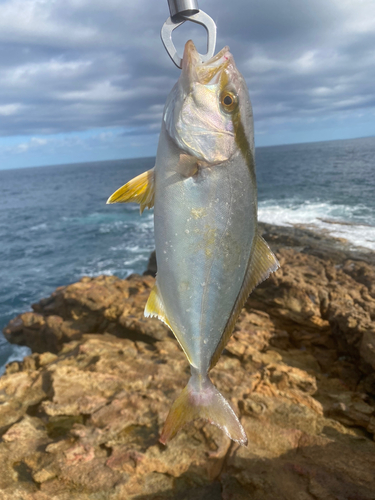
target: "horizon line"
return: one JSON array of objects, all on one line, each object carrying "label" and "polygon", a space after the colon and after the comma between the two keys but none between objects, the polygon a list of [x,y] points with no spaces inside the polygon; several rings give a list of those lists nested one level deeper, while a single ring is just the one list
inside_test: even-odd
[{"label": "horizon line", "polygon": [[[121,158],[108,159],[104,160],[90,161],[83,161],[63,163],[56,163],[40,165],[33,165],[20,167],[4,168],[0,168],[0,172],[4,171],[28,169],[37,168],[60,167],[76,165],[81,165],[97,163],[119,162],[123,161],[134,160],[144,160],[152,158],[156,158],[156,154],[151,156],[137,156]],[[330,142],[349,141],[355,140],[375,138],[375,135],[371,135],[369,136],[363,136],[350,138],[338,139],[331,139],[320,141],[305,141],[301,142],[285,143],[275,144],[264,146],[255,146],[255,149],[262,149],[285,146],[292,146],[297,145],[326,143]]]}]

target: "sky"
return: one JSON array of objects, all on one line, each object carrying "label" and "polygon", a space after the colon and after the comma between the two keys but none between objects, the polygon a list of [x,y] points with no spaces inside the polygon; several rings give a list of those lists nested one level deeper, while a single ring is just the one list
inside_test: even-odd
[{"label": "sky", "polygon": [[[155,156],[164,103],[180,72],[170,60],[160,40],[160,29],[169,15],[167,0],[0,0],[0,169],[151,156]],[[375,0],[199,0],[199,7],[215,20],[218,31],[217,50],[228,44],[239,69],[247,81],[254,112],[256,146],[375,136]],[[205,30],[189,22],[174,31],[174,40],[181,54],[184,42],[192,38],[201,52],[205,51]]]}]

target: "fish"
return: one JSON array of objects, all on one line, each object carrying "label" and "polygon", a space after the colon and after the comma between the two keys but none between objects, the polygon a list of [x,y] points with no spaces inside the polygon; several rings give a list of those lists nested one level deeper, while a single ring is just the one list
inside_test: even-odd
[{"label": "fish", "polygon": [[202,62],[193,42],[189,40],[185,45],[180,76],[168,97],[164,109],[155,165],[152,169],[132,179],[109,197],[107,203],[138,202],[141,214],[144,209],[154,207],[154,221],[157,268],[156,281],[148,299],[144,313],[146,317],[156,317],[170,328],[185,354],[190,365],[191,376],[187,385],[172,405],[160,436],[160,442],[166,444],[187,423],[200,417],[222,429],[229,438],[242,445],[247,445],[246,433],[232,407],[210,380],[209,371],[214,367],[231,336],[237,319],[251,291],[280,266],[277,259],[259,233],[257,218],[257,191],[255,170],[253,116],[248,90],[245,80],[237,68],[229,48],[225,47],[207,62]]}]

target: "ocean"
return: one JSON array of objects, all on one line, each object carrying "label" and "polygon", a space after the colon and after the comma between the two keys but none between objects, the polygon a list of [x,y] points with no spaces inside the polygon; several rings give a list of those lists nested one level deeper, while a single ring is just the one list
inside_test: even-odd
[{"label": "ocean", "polygon": [[[128,180],[154,166],[154,158],[123,160],[10,170],[0,170],[0,251],[1,273],[0,302],[0,331],[17,314],[31,309],[31,304],[51,294],[56,287],[78,281],[82,276],[115,275],[124,278],[133,272],[141,273],[145,270],[150,253],[154,247],[152,210],[140,215],[137,205],[106,205],[107,197]],[[359,139],[257,148],[256,154],[259,207],[259,220],[278,225],[303,224],[318,230],[324,230],[333,236],[345,238],[354,246],[362,246],[375,250],[375,137]],[[8,361],[21,359],[30,352],[28,348],[9,345],[0,333],[0,374]]]}]

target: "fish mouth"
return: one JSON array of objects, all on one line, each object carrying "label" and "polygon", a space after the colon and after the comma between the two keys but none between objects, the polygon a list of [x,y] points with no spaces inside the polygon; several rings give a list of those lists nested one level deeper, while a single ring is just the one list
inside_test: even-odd
[{"label": "fish mouth", "polygon": [[221,89],[227,84],[229,76],[228,73],[229,67],[234,64],[233,57],[229,50],[229,47],[226,46],[209,60],[205,62],[201,62],[199,54],[192,40],[189,40],[185,46],[182,62],[182,78],[191,88],[196,82],[205,85],[213,85],[220,84]]}]

